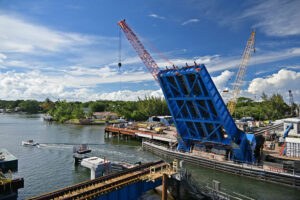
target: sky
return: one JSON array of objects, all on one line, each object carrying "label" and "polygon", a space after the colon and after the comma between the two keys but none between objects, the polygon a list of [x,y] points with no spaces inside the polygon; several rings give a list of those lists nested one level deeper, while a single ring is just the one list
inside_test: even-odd
[{"label": "sky", "polygon": [[[258,101],[263,92],[269,95],[280,93],[289,104],[288,90],[292,90],[294,101],[300,104],[300,1],[276,0],[223,1],[177,0],[153,0],[147,1],[131,0],[127,1],[81,0],[0,0],[0,99],[10,100],[23,99],[31,99],[42,100],[48,98],[52,100],[87,101],[103,99],[114,100],[135,100],[149,96],[163,97],[160,88],[146,68],[122,32],[120,37],[120,30],[116,22],[125,19],[129,26],[177,66],[184,66],[186,62],[191,65],[195,61],[199,64],[205,64],[224,100],[228,100],[230,94],[222,91],[228,88],[231,92],[246,43],[252,30],[256,30],[255,53],[252,54],[246,73],[242,90],[242,95]],[[169,64],[163,59],[144,42],[146,48],[162,69]],[[122,67],[118,69],[119,55],[119,41],[121,37],[121,57]]]}]

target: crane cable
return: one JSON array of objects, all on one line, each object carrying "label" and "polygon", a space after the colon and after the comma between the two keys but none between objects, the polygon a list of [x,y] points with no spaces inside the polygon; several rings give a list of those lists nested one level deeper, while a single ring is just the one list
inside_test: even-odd
[{"label": "crane cable", "polygon": [[121,90],[122,92],[122,78],[121,69],[122,63],[121,64],[122,59],[121,57],[122,45],[122,36],[121,29],[118,25],[118,34],[119,38],[118,51],[118,64],[119,80],[119,85],[120,99],[118,99],[122,101],[123,98],[122,97]]},{"label": "crane cable", "polygon": [[133,30],[132,30],[134,33],[135,34],[146,44],[154,51],[164,60],[170,64],[172,66],[174,66],[174,63],[173,63],[165,56],[158,50],[149,42],[144,38],[136,32]]},{"label": "crane cable", "polygon": [[118,33],[119,37],[119,41],[118,54],[118,59],[119,63],[118,61],[119,72],[121,67],[122,66],[121,61],[121,54],[122,42],[121,38],[122,40],[121,33],[121,29],[119,26],[118,31],[119,29],[119,35]]}]

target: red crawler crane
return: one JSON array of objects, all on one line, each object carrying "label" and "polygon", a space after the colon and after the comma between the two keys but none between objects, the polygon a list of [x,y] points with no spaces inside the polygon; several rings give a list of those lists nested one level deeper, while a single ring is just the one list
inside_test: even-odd
[{"label": "red crawler crane", "polygon": [[[123,31],[126,37],[133,47],[136,52],[156,81],[159,85],[159,82],[157,78],[157,75],[160,70],[160,69],[153,58],[151,56],[145,48],[141,42],[138,38],[136,33],[131,29],[125,21],[125,18],[117,23]],[[168,59],[156,50],[159,54],[159,55],[165,59],[172,65],[173,65]],[[119,63],[119,66],[121,66],[121,63]]]}]

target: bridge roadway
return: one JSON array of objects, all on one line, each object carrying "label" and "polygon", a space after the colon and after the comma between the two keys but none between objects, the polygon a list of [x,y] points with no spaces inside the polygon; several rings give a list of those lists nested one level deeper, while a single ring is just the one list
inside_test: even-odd
[{"label": "bridge roadway", "polygon": [[176,170],[170,164],[161,160],[154,162],[147,163],[139,166],[97,178],[93,180],[87,181],[48,193],[34,197],[28,199],[33,200],[44,200],[53,199],[57,200],[86,199],[107,199],[116,200],[120,199],[124,200],[128,199],[136,199],[145,192],[154,188],[161,185],[162,181],[161,181],[163,174],[171,175],[176,173]]}]

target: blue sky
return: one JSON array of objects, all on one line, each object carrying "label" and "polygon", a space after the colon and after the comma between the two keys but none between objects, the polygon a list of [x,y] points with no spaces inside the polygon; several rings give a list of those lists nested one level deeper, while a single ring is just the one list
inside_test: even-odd
[{"label": "blue sky", "polygon": [[[164,0],[140,1],[136,0],[126,1],[66,0],[62,1],[56,0],[41,1],[33,0],[16,0],[10,1],[0,0],[0,37],[1,41],[0,50],[0,99],[35,99],[42,100],[49,97],[53,100],[60,99],[87,101],[101,99],[108,99],[135,100],[149,95],[162,96],[160,89],[122,33],[122,68],[118,72],[118,21],[124,18],[131,27],[154,46],[174,63],[179,66],[196,62],[205,64],[220,92],[227,88],[232,88],[244,48],[252,30],[256,29],[256,53],[252,55],[245,79],[242,95],[258,100],[263,91],[269,94],[278,93],[282,94],[288,103],[288,90],[292,89],[295,102],[300,103],[300,12],[298,12],[300,1],[273,0],[269,1],[198,1],[194,0],[178,1]],[[145,45],[160,67],[164,67],[168,64],[146,45]],[[224,100],[228,98],[229,94],[223,93]]]}]

